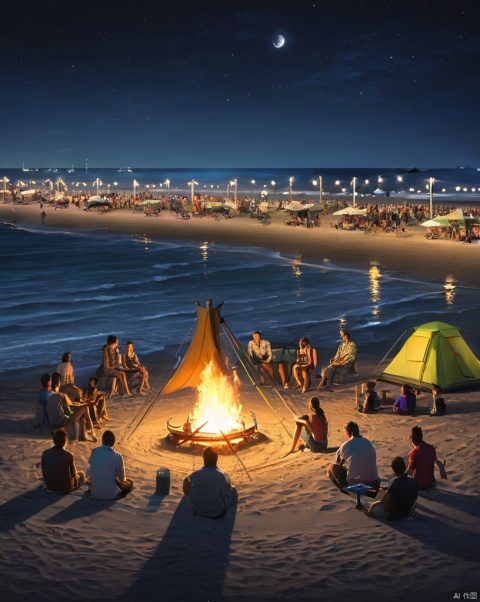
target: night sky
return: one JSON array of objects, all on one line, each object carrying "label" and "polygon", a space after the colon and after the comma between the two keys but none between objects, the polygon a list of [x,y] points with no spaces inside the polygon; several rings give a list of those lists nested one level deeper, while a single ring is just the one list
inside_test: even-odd
[{"label": "night sky", "polygon": [[[479,124],[480,90],[480,0],[254,0],[150,0],[98,0],[12,1],[2,5],[0,28],[2,88],[0,92],[1,126],[0,167],[57,167],[84,166],[86,157],[90,167],[333,167],[408,166],[431,167],[480,166]],[[285,44],[277,49],[273,43],[279,34],[285,37]]]}]

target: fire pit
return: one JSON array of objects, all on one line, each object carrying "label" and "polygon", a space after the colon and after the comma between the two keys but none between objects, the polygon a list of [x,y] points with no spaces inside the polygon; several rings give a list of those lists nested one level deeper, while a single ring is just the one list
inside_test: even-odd
[{"label": "fire pit", "polygon": [[247,440],[255,434],[257,427],[255,418],[252,412],[254,425],[247,427],[243,418],[239,393],[240,381],[237,370],[230,362],[227,353],[222,349],[220,334],[222,326],[226,331],[237,360],[239,359],[238,350],[242,346],[235,338],[232,345],[233,333],[228,329],[221,315],[221,305],[214,308],[212,299],[208,299],[204,309],[197,301],[197,324],[194,336],[189,348],[176,371],[163,388],[161,393],[166,394],[190,387],[197,391],[198,398],[185,423],[181,426],[174,426],[170,420],[166,423],[171,439],[179,446],[186,443],[206,445],[220,445],[225,444],[231,447]]},{"label": "fire pit", "polygon": [[238,389],[239,381],[235,370],[231,371],[231,376],[225,374],[223,370],[211,360],[200,375],[200,383],[197,388],[198,399],[187,420],[183,426],[173,426],[169,420],[166,425],[176,445],[182,445],[186,443],[205,445],[236,445],[246,440],[256,432],[256,424],[246,428],[242,415],[242,405],[240,401]]}]

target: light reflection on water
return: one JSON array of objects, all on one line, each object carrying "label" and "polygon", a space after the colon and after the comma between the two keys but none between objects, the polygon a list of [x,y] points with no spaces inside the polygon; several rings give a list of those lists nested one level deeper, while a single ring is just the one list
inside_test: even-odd
[{"label": "light reflection on water", "polygon": [[448,305],[452,305],[454,301],[455,297],[455,291],[456,287],[455,283],[456,281],[452,275],[448,274],[445,278],[445,282],[444,286],[445,292],[445,299]]},{"label": "light reflection on water", "polygon": [[371,300],[373,304],[372,311],[372,316],[376,321],[380,321],[380,307],[379,302],[381,301],[380,288],[380,278],[383,276],[380,272],[379,266],[377,262],[371,262],[369,273]]},{"label": "light reflection on water", "polygon": [[314,261],[299,254],[293,257],[256,248],[229,247],[208,242],[189,244],[136,239],[97,232],[11,229],[0,224],[1,277],[8,285],[0,289],[0,332],[4,354],[3,370],[50,363],[55,367],[64,351],[73,352],[76,365],[98,366],[102,346],[108,334],[116,334],[121,341],[133,340],[140,356],[168,345],[178,345],[195,324],[195,301],[213,298],[215,303],[225,302],[222,315],[243,344],[247,344],[253,330],[259,328],[271,341],[296,342],[304,334],[319,347],[334,348],[338,343],[338,329],[348,329],[359,345],[362,354],[382,355],[406,328],[437,320],[445,321],[474,334],[471,317],[478,306],[478,291],[461,285],[451,274],[442,282],[416,281],[385,272],[379,264],[367,264],[364,270],[335,266],[330,260]]}]

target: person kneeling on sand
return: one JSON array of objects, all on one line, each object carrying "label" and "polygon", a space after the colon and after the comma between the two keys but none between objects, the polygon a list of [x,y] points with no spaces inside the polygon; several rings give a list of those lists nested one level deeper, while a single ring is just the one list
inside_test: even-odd
[{"label": "person kneeling on sand", "polygon": [[184,479],[183,486],[183,493],[187,495],[192,506],[194,515],[199,515],[205,517],[214,519],[223,518],[228,508],[237,506],[238,500],[238,493],[235,487],[231,486],[230,479],[228,475],[217,468],[218,453],[212,448],[208,446],[203,453],[204,467],[194,472]]},{"label": "person kneeling on sand", "polygon": [[350,421],[345,426],[345,431],[347,440],[341,445],[337,452],[335,462],[329,466],[327,474],[335,485],[342,491],[348,495],[348,492],[342,490],[351,485],[363,483],[371,487],[375,495],[371,494],[374,498],[380,486],[376,462],[376,452],[372,442],[368,439],[361,436],[358,425],[354,422]]},{"label": "person kneeling on sand", "polygon": [[296,426],[294,434],[291,448],[289,453],[293,453],[301,435],[304,442],[304,447],[315,453],[327,451],[328,423],[324,412],[320,405],[320,400],[316,397],[310,398],[310,410],[315,413],[310,416],[306,415],[302,416],[295,416],[295,422]]},{"label": "person kneeling on sand", "polygon": [[122,455],[114,450],[115,436],[112,431],[106,430],[102,436],[102,446],[93,449],[90,458],[90,475],[89,479],[90,491],[92,497],[99,499],[115,499],[126,496],[133,488],[133,482],[125,477],[125,469]]},{"label": "person kneeling on sand", "polygon": [[369,509],[365,508],[366,514],[378,519],[396,520],[408,517],[414,508],[415,502],[418,496],[419,489],[417,481],[406,474],[406,467],[405,462],[402,457],[397,456],[392,460],[391,464],[395,477],[388,485],[385,492],[380,500],[372,504]]},{"label": "person kneeling on sand", "polygon": [[64,493],[68,493],[81,487],[85,481],[85,473],[82,471],[77,471],[75,466],[73,454],[66,449],[68,441],[68,434],[64,428],[59,428],[53,434],[53,438],[54,446],[42,453],[41,464],[42,472],[47,490],[53,492]]}]

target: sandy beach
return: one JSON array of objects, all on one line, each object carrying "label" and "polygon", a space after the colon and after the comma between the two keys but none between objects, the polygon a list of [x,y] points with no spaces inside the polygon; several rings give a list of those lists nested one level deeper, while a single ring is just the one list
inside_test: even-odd
[{"label": "sandy beach", "polygon": [[[150,379],[156,390],[147,397],[115,398],[110,402],[111,429],[117,434],[117,450],[124,455],[128,477],[134,480],[135,490],[125,498],[112,503],[86,499],[83,490],[64,496],[41,494],[40,455],[52,442],[32,426],[40,375],[0,373],[0,474],[4,485],[0,494],[0,565],[3,600],[140,600],[257,601],[284,600],[431,601],[476,598],[480,589],[478,546],[480,534],[480,454],[478,445],[479,393],[463,392],[446,395],[448,414],[433,419],[427,412],[430,394],[419,395],[416,417],[395,417],[390,409],[398,388],[389,385],[384,409],[372,416],[357,413],[355,395],[372,367],[365,361],[357,378],[332,393],[320,391],[319,396],[329,422],[329,449],[327,454],[296,453],[283,458],[289,447],[293,428],[292,414],[306,414],[309,395],[265,387],[269,406],[250,385],[244,382],[242,399],[246,412],[254,411],[262,435],[256,443],[238,450],[242,463],[228,450],[221,451],[219,467],[229,473],[239,492],[239,507],[222,521],[194,518],[181,490],[184,477],[202,465],[201,452],[174,448],[166,441],[166,420],[187,415],[193,405],[193,393],[187,389],[161,398],[157,393],[171,373],[164,367]],[[311,229],[288,227],[282,222],[286,214],[277,211],[268,227],[241,215],[232,219],[195,218],[185,221],[166,211],[157,218],[125,210],[102,213],[47,207],[46,228],[100,228],[152,238],[248,245],[367,269],[372,261],[379,262],[383,269],[416,278],[443,281],[447,273],[466,286],[479,287],[480,246],[447,240],[426,240],[423,228],[412,226],[406,235],[343,232],[330,227],[331,217],[322,218],[322,227]],[[352,419],[358,422],[362,434],[375,442],[380,477],[386,482],[394,476],[389,465],[394,455],[406,457],[410,448],[409,435],[412,426],[422,426],[426,441],[436,446],[438,458],[446,462],[447,479],[438,479],[436,491],[420,494],[414,519],[388,523],[373,520],[353,508],[355,500],[338,492],[325,473],[344,437],[343,425]],[[40,224],[40,207],[0,204],[0,220]],[[159,466],[171,469],[171,488],[169,496],[155,496],[155,475]],[[70,443],[79,470],[87,468],[93,441]],[[165,352],[145,359],[146,365],[167,367],[170,359]]]},{"label": "sandy beach", "polygon": [[[406,234],[397,237],[392,232],[366,236],[362,231],[343,231],[330,227],[330,223],[336,223],[338,218],[331,215],[322,218],[321,228],[310,228],[285,226],[284,220],[289,214],[282,211],[271,212],[272,218],[270,225],[263,226],[245,214],[230,219],[196,218],[182,220],[169,211],[163,211],[159,217],[146,217],[140,212],[133,213],[127,209],[100,213],[95,210],[87,212],[75,207],[56,210],[52,207],[46,206],[46,226],[51,227],[78,228],[107,228],[114,231],[164,239],[176,239],[202,243],[204,241],[234,245],[244,245],[261,247],[295,256],[300,255],[304,258],[327,259],[338,264],[351,265],[368,269],[371,261],[378,261],[384,269],[425,279],[445,280],[445,274],[452,274],[466,284],[477,286],[480,282],[480,274],[477,268],[480,257],[480,245],[464,244],[450,240],[426,240],[425,229],[420,226],[411,226]],[[0,204],[0,219],[7,221],[14,219],[21,222],[41,223],[39,204],[22,205]]]}]

